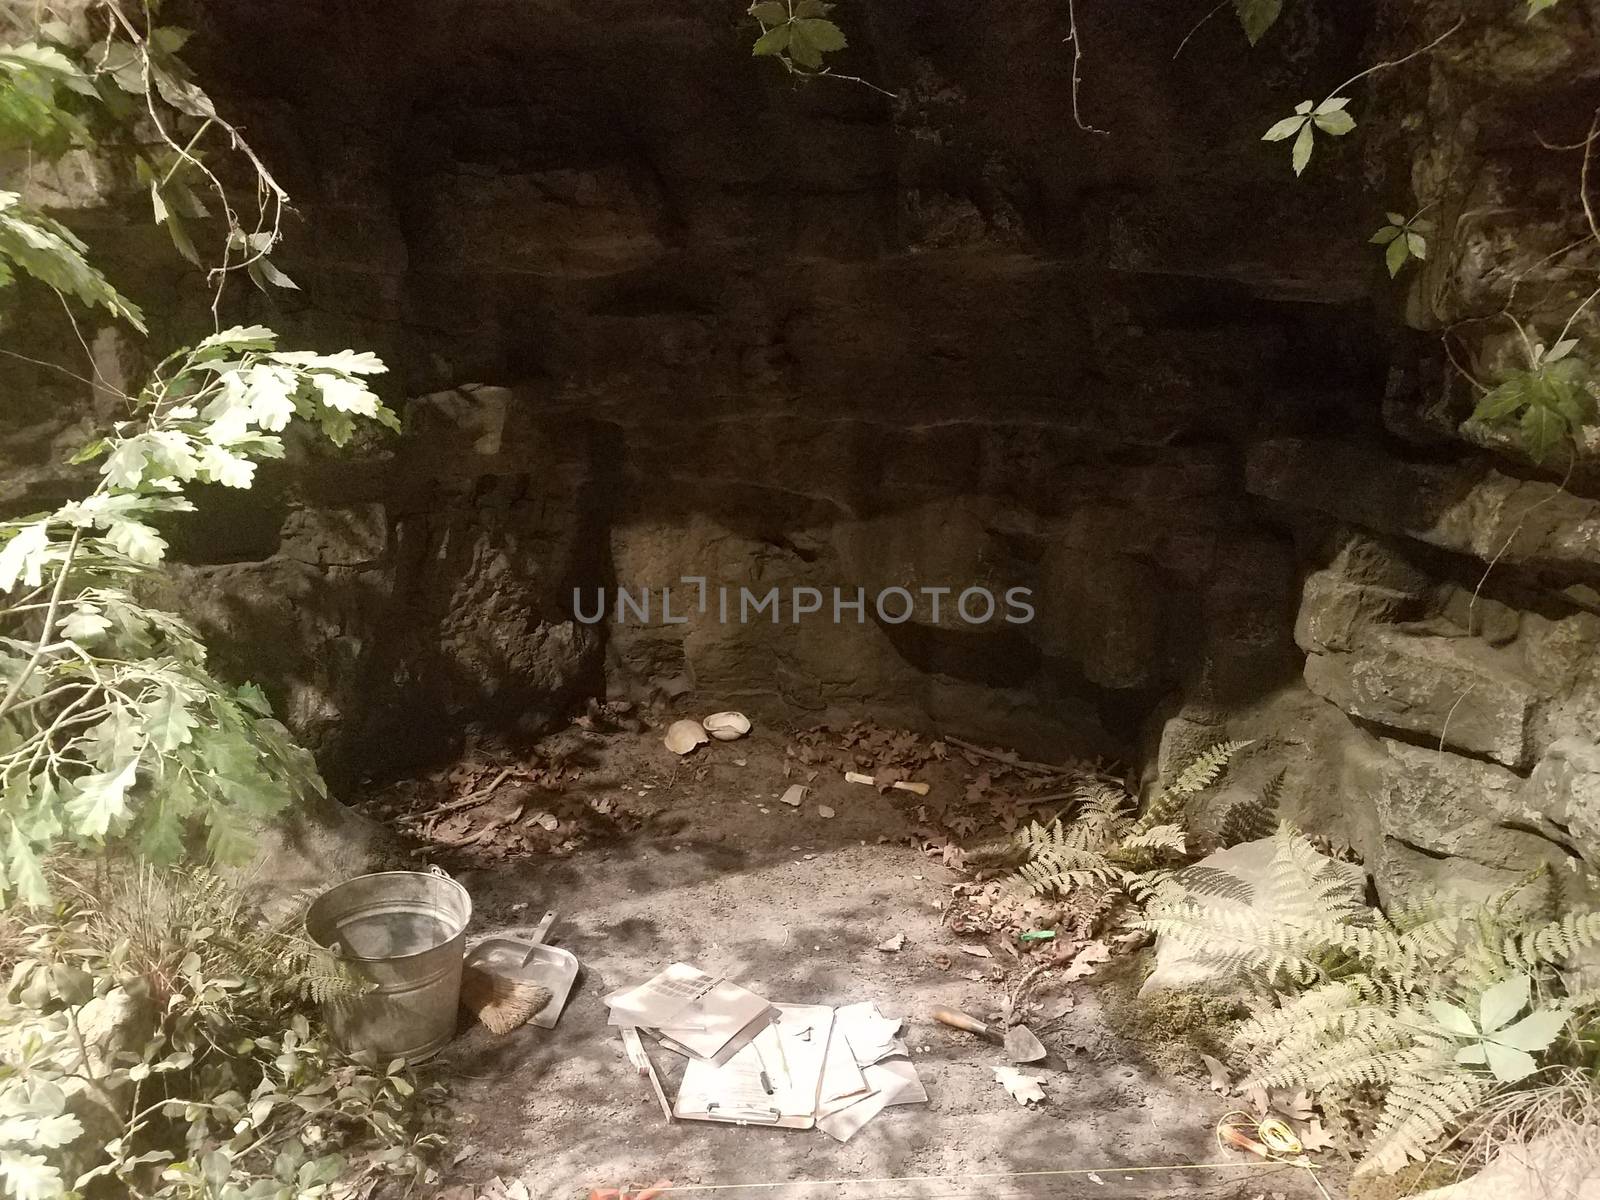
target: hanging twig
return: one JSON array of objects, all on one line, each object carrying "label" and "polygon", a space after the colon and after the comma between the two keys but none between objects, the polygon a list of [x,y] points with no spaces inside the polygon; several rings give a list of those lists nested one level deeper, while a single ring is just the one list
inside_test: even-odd
[{"label": "hanging twig", "polygon": [[1208,12],[1192,27],[1179,44],[1172,57],[1175,62],[1188,43],[1201,28],[1228,5],[1229,0],[1219,0],[1218,4]]},{"label": "hanging twig", "polygon": [[1074,121],[1080,130],[1099,135],[1108,135],[1110,131],[1086,124],[1081,115],[1080,105],[1081,65],[1083,57],[1082,44],[1075,11],[1075,0],[1068,0],[1069,24],[1069,35],[1063,40],[1072,42],[1074,55],[1072,69],[1071,96]]}]

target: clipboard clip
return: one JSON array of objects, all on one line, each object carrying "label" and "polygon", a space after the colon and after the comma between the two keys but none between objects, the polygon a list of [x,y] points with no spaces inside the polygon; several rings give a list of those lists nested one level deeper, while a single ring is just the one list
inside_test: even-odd
[{"label": "clipboard clip", "polygon": [[719,1119],[725,1119],[741,1124],[751,1123],[776,1124],[782,1119],[782,1111],[776,1107],[764,1108],[725,1106],[713,1101],[706,1105],[707,1114]]}]

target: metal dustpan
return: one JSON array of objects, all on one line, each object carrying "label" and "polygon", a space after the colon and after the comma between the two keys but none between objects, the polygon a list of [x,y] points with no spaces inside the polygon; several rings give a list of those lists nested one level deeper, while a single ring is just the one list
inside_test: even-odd
[{"label": "metal dustpan", "polygon": [[528,1023],[547,1029],[557,1024],[580,967],[578,959],[567,950],[545,944],[544,939],[556,917],[555,911],[545,913],[538,924],[526,938],[518,936],[489,937],[477,943],[467,954],[466,965],[487,973],[503,977],[512,983],[541,985],[551,991],[551,999],[546,1006],[530,1018]]}]

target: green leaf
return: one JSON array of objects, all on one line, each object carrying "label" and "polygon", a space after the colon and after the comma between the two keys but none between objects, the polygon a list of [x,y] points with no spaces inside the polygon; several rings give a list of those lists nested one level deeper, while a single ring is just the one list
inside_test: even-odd
[{"label": "green leaf", "polygon": [[167,546],[166,542],[153,527],[137,521],[113,521],[107,533],[107,541],[120,552],[135,562],[144,565],[156,565],[163,559]]},{"label": "green leaf", "polygon": [[272,713],[270,703],[264,693],[259,686],[253,683],[245,683],[236,688],[234,694],[235,698],[239,703],[259,716],[270,717]]},{"label": "green leaf", "polygon": [[1399,225],[1393,224],[1380,229],[1369,240],[1371,244],[1386,245],[1398,238],[1404,231]]},{"label": "green leaf", "polygon": [[1540,1009],[1519,1021],[1494,1033],[1492,1040],[1502,1045],[1525,1051],[1537,1051],[1546,1049],[1564,1029],[1569,1019],[1569,1014],[1560,1009]]},{"label": "green leaf", "polygon": [[1478,1027],[1486,1035],[1491,1034],[1506,1024],[1527,1006],[1531,989],[1531,978],[1523,973],[1492,986],[1483,992],[1480,998]]},{"label": "green leaf", "polygon": [[1251,45],[1255,45],[1279,18],[1282,8],[1282,0],[1233,0],[1234,9]]},{"label": "green leaf", "polygon": [[1294,143],[1292,153],[1292,162],[1294,170],[1297,176],[1302,174],[1312,155],[1313,149],[1313,126],[1310,121],[1301,126],[1299,134]]},{"label": "green leaf", "polygon": [[760,56],[781,55],[790,46],[791,27],[786,23],[772,28],[756,40],[752,48],[753,55]]},{"label": "green leaf", "polygon": [[42,572],[49,541],[47,524],[42,521],[22,527],[0,550],[0,593],[10,592],[20,580],[26,588],[38,588],[42,582]]},{"label": "green leaf", "polygon": [[1427,253],[1426,241],[1421,235],[1413,232],[1408,232],[1405,241],[1411,256],[1419,260],[1425,260]]},{"label": "green leaf", "polygon": [[1575,338],[1568,338],[1557,342],[1544,353],[1541,360],[1544,365],[1553,364],[1565,358],[1577,347],[1579,340]]},{"label": "green leaf", "polygon": [[787,6],[777,0],[765,0],[751,6],[748,12],[764,25],[769,27],[785,23],[789,20],[789,12]]},{"label": "green leaf", "polygon": [[1398,273],[1410,256],[1408,241],[1404,238],[1397,238],[1389,243],[1385,255],[1385,261],[1391,278],[1396,277]]},{"label": "green leaf", "polygon": [[1263,136],[1262,140],[1269,141],[1279,141],[1288,139],[1298,133],[1307,122],[1308,118],[1301,115],[1295,115],[1276,122]]},{"label": "green leaf", "polygon": [[200,474],[225,487],[245,489],[251,486],[256,468],[256,464],[215,443],[208,443],[203,449],[200,461]]},{"label": "green leaf", "polygon": [[50,891],[40,864],[32,848],[17,828],[13,825],[8,848],[8,872],[12,883],[22,901],[29,905],[45,905],[51,900]]},{"label": "green leaf", "polygon": [[144,706],[143,711],[147,733],[152,744],[162,753],[170,753],[190,743],[198,723],[191,714],[185,701],[174,689],[167,688],[154,700]]},{"label": "green leaf", "polygon": [[1490,1041],[1483,1044],[1487,1065],[1496,1078],[1505,1083],[1514,1083],[1537,1071],[1537,1062],[1524,1051]]},{"label": "green leaf", "polygon": [[141,310],[116,290],[99,270],[91,266],[84,257],[85,244],[58,222],[20,204],[20,196],[14,192],[0,192],[0,261],[9,261],[54,290],[76,297],[86,305],[102,307],[132,325],[142,333],[146,331]]},{"label": "green leaf", "polygon": [[68,460],[69,465],[78,465],[94,460],[109,451],[111,447],[111,442],[103,437],[89,443],[74,453]]},{"label": "green leaf", "polygon": [[204,338],[195,347],[196,358],[210,357],[210,352],[220,350],[232,350],[239,351],[254,350],[271,351],[276,343],[276,334],[269,328],[258,325],[246,326],[235,326]]},{"label": "green leaf", "polygon": [[1523,415],[1520,424],[1524,446],[1531,458],[1538,463],[1544,463],[1556,447],[1561,443],[1566,427],[1564,419],[1555,409],[1533,403]]},{"label": "green leaf", "polygon": [[83,644],[90,642],[101,636],[112,628],[112,622],[101,614],[99,610],[88,604],[80,604],[61,621],[59,628],[61,635],[73,641]]},{"label": "green leaf", "polygon": [[1327,112],[1320,112],[1312,118],[1318,128],[1332,136],[1345,136],[1357,126],[1354,118],[1342,108]]},{"label": "green leaf", "polygon": [[4,1181],[6,1191],[13,1200],[58,1200],[66,1191],[59,1169],[50,1165],[43,1156],[24,1154],[10,1150],[0,1150],[0,1180]]},{"label": "green leaf", "polygon": [[284,351],[275,353],[269,356],[277,362],[310,370],[327,370],[352,375],[364,375],[385,373],[388,369],[380,357],[370,352],[358,352],[348,349],[334,353],[324,354],[308,351]]},{"label": "green leaf", "polygon": [[1515,414],[1528,402],[1522,379],[1516,378],[1505,382],[1493,389],[1480,400],[1472,415],[1474,419],[1485,421],[1496,421]]},{"label": "green leaf", "polygon": [[1528,0],[1528,7],[1527,16],[1530,18],[1554,6],[1560,0]]},{"label": "green leaf", "polygon": [[1427,1010],[1440,1027],[1452,1034],[1471,1037],[1477,1037],[1478,1030],[1470,1015],[1464,1010],[1455,1005],[1439,1000],[1434,1000],[1427,1003]]},{"label": "green leaf", "polygon": [[[266,257],[257,258],[251,265],[250,270],[252,278],[256,278],[256,272],[269,284],[275,287],[292,290],[299,290],[298,285],[291,278],[278,268]],[[261,281],[257,278],[258,286]]]},{"label": "green leaf", "polygon": [[795,20],[795,39],[803,38],[820,52],[834,52],[846,48],[847,40],[845,35],[838,25],[829,20],[821,18],[806,18]]},{"label": "green leaf", "polygon": [[135,757],[119,769],[86,775],[77,780],[78,793],[67,804],[67,814],[75,823],[74,832],[85,838],[104,838],[113,822],[128,815],[126,794],[136,777],[138,761]]}]

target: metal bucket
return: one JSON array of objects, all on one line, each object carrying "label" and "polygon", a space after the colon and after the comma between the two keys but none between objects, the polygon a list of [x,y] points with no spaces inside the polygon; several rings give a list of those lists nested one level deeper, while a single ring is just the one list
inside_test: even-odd
[{"label": "metal bucket", "polygon": [[382,1059],[402,1058],[415,1062],[438,1052],[455,1032],[464,958],[465,934],[473,905],[464,887],[443,873],[396,871],[363,875],[340,884],[321,894],[308,908],[305,925],[311,939],[334,954],[372,987],[368,992],[329,1004],[324,1013],[335,1039],[349,1051],[372,1050]]}]

